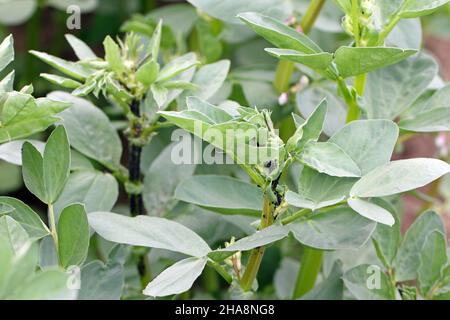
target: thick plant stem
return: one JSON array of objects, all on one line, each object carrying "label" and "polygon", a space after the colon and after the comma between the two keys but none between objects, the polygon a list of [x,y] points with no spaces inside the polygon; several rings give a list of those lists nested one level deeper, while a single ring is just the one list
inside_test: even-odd
[{"label": "thick plant stem", "polygon": [[308,292],[314,287],[319,272],[320,272],[322,261],[324,251],[308,247],[305,247],[301,264],[297,278],[292,299],[297,299],[301,297]]},{"label": "thick plant stem", "polygon": [[[134,185],[140,186],[142,181],[141,182],[140,160],[142,151],[142,147],[138,145],[130,138],[130,147],[128,168],[129,170],[129,182]],[[143,204],[142,195],[140,191],[136,193],[135,190],[130,195],[130,212],[132,216],[135,216],[144,214],[144,209]],[[133,101],[131,104],[130,109],[134,116],[138,118],[141,116],[140,111],[139,102]],[[132,134],[133,139],[139,138],[142,128],[141,129],[138,123],[134,128],[131,128]]]},{"label": "thick plant stem", "polygon": [[[250,254],[246,269],[241,281],[241,288],[245,291],[249,291],[252,287],[253,283],[256,278],[264,254],[265,246],[253,249]],[[266,228],[273,224],[274,219],[273,214],[275,208],[273,203],[265,195],[264,199],[262,216],[260,225],[259,230]]]}]

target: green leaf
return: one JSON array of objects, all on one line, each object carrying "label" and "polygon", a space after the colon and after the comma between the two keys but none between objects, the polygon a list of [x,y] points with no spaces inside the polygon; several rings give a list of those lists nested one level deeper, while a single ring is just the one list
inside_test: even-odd
[{"label": "green leaf", "polygon": [[105,114],[90,102],[84,99],[74,97],[67,93],[61,92],[51,92],[48,97],[56,100],[69,102],[73,105],[60,115],[62,119],[70,140],[71,146],[86,156],[97,161],[111,169],[117,169],[120,165],[120,161],[122,153],[122,143],[116,131]]},{"label": "green leaf", "polygon": [[13,91],[13,88],[15,76],[15,71],[13,70],[5,77],[1,80],[0,81],[0,91],[8,92]]},{"label": "green leaf", "polygon": [[416,115],[411,118],[404,119],[399,122],[400,129],[417,132],[431,132],[450,131],[450,107],[443,107],[441,108],[434,108],[431,110],[420,113]]},{"label": "green leaf", "polygon": [[331,136],[337,132],[341,128],[345,125],[346,121],[347,108],[345,104],[336,94],[336,87],[331,82],[327,82],[320,85],[311,85],[298,92],[296,96],[296,102],[298,111],[305,117],[310,116],[314,111],[319,103],[325,98],[328,105],[333,107],[328,108],[323,126],[323,131],[326,135]]},{"label": "green leaf", "polygon": [[83,81],[91,75],[92,71],[89,69],[73,62],[67,61],[57,57],[48,54],[44,52],[42,52],[31,50],[30,53],[49,65],[65,74],[78,80]]},{"label": "green leaf", "polygon": [[160,108],[166,103],[168,95],[168,89],[161,85],[156,84],[152,84],[150,88],[154,99],[157,104],[158,107]]},{"label": "green leaf", "polygon": [[97,59],[97,57],[93,51],[89,48],[89,46],[81,40],[71,34],[66,34],[65,37],[74,51],[79,60],[92,60]]},{"label": "green leaf", "polygon": [[340,75],[344,78],[346,78],[370,72],[399,62],[416,53],[418,51],[416,50],[382,47],[349,47],[343,46],[338,49],[335,54],[335,62]]},{"label": "green leaf", "polygon": [[432,13],[440,7],[444,5],[450,1],[448,0],[434,0],[430,1],[426,0],[404,0],[399,10],[398,15],[403,18],[413,18],[422,16],[427,15]]},{"label": "green leaf", "polygon": [[17,92],[11,92],[6,94],[0,119],[0,143],[27,137],[33,134],[47,129],[51,124],[55,123],[58,119],[55,115],[59,113],[68,107],[67,103],[58,102],[43,98],[35,99],[30,95]]},{"label": "green leaf", "polygon": [[28,247],[30,243],[30,239],[28,234],[22,226],[15,220],[9,216],[0,216],[0,239],[7,242],[11,249],[18,254],[20,254],[21,250]]},{"label": "green leaf", "polygon": [[44,237],[48,235],[49,231],[37,213],[31,209],[28,205],[17,199],[9,197],[2,196],[0,199],[0,204],[9,206],[14,209],[12,212],[8,213],[9,216],[21,224],[21,225],[27,232],[30,238],[35,239],[39,239]]},{"label": "green leaf", "polygon": [[174,251],[197,257],[202,257],[207,255],[211,250],[207,244],[195,233],[189,229],[178,223],[162,218],[143,216],[132,218],[108,212],[95,212],[89,214],[88,218],[90,226],[102,237],[110,241],[125,244],[163,249]]},{"label": "green leaf", "polygon": [[322,131],[327,111],[327,100],[323,99],[318,105],[315,109],[309,116],[304,123],[298,126],[296,131],[292,137],[288,141],[286,145],[287,151],[295,150],[295,152],[300,152],[309,141],[314,141],[314,142],[318,140]]},{"label": "green leaf", "polygon": [[344,283],[342,278],[343,274],[342,265],[341,261],[336,261],[333,266],[327,278],[317,285],[309,292],[302,296],[301,300],[343,300]]},{"label": "green leaf", "polygon": [[394,161],[388,164],[376,168],[361,178],[353,187],[350,192],[350,196],[361,197],[381,197],[401,193],[421,187],[433,181],[450,172],[450,165],[440,160],[435,159],[418,158],[414,159],[410,159]]},{"label": "green leaf", "polygon": [[295,222],[288,225],[290,230],[298,241],[303,244],[310,247],[325,250],[330,250],[353,249],[361,247],[368,241],[376,226],[376,223],[361,216],[349,208],[338,208],[325,212],[317,213],[306,219]]},{"label": "green leaf", "polygon": [[184,164],[174,163],[173,158],[173,153],[181,147],[183,147],[183,142],[178,143],[172,143],[165,148],[152,163],[145,175],[143,189],[143,199],[146,208],[150,216],[162,216],[176,205],[177,201],[174,196],[175,190],[179,184],[187,178],[193,175],[196,167],[194,164]]},{"label": "green leaf", "polygon": [[349,198],[348,201],[349,206],[354,210],[364,217],[377,222],[390,226],[394,225],[395,220],[391,213],[385,209],[373,203],[357,198]]},{"label": "green leaf", "polygon": [[82,84],[80,82],[73,80],[69,78],[63,77],[56,75],[41,73],[40,76],[50,82],[56,85],[60,86],[64,88],[73,89],[79,88]]},{"label": "green leaf", "polygon": [[196,111],[208,117],[209,123],[217,124],[229,121],[233,119],[233,118],[228,112],[221,108],[213,105],[197,97],[188,97],[186,100],[187,105],[187,109],[191,111]]},{"label": "green leaf", "polygon": [[156,297],[165,296],[182,293],[189,290],[192,286],[194,282],[201,274],[207,262],[207,257],[196,258],[192,257],[180,261],[165,270],[161,273],[151,282],[148,285],[143,292],[146,295]]},{"label": "green leaf", "polygon": [[155,82],[164,82],[169,80],[180,74],[185,71],[197,65],[198,62],[194,53],[188,53],[172,60],[161,69]]},{"label": "green leaf", "polygon": [[42,153],[45,147],[45,143],[35,140],[28,139],[26,140],[16,140],[5,143],[0,145],[0,159],[1,159],[7,162],[18,166],[22,166],[22,147],[25,142],[29,142],[34,146]]},{"label": "green leaf", "polygon": [[447,263],[446,242],[445,234],[444,234],[437,230],[436,230],[429,233],[425,240],[419,256],[420,263],[417,271],[420,290],[424,297],[428,297],[435,284],[442,278],[442,270]]},{"label": "green leaf", "polygon": [[44,183],[43,172],[43,159],[41,153],[31,144],[27,142],[23,143],[22,157],[22,170],[23,180],[27,189],[43,202],[45,202],[46,198],[46,192]]},{"label": "green leaf", "polygon": [[[162,22],[161,17],[152,35],[149,47],[150,52],[152,61],[157,62],[158,58],[161,41],[162,26]],[[158,67],[158,72],[159,70],[159,65]]]},{"label": "green leaf", "polygon": [[377,167],[389,163],[391,157],[399,134],[399,130],[397,126],[394,122],[386,120],[360,120],[349,123],[332,136],[329,141],[337,145],[348,154],[361,170],[362,175],[366,174]]},{"label": "green leaf", "polygon": [[96,211],[109,211],[114,207],[119,195],[119,187],[115,178],[110,174],[92,170],[80,170],[70,174],[66,185],[57,201],[55,202],[54,207],[55,215],[59,216],[63,209],[69,205],[76,203],[80,203],[84,204],[86,212],[88,213]]},{"label": "green leaf", "polygon": [[44,152],[43,159],[43,181],[46,192],[46,203],[53,203],[57,200],[67,181],[70,171],[70,148],[68,138],[64,126],[57,126],[48,139]]},{"label": "green leaf", "polygon": [[192,80],[192,84],[196,86],[197,90],[189,90],[185,91],[179,96],[178,101],[179,101],[178,105],[184,106],[186,102],[186,98],[191,96],[195,96],[203,100],[207,100],[211,98],[222,86],[228,74],[230,67],[230,60],[222,60],[215,63],[205,65],[200,68],[195,74]]},{"label": "green leaf", "polygon": [[420,265],[420,257],[423,246],[427,238],[433,231],[437,231],[443,234],[445,234],[443,223],[440,217],[434,212],[429,211],[420,215],[407,231],[401,245],[398,250],[394,263],[394,267],[396,271],[396,281],[403,281],[412,280],[416,279],[418,270]]},{"label": "green leaf", "polygon": [[437,63],[430,57],[426,55],[420,55],[417,57],[410,58],[388,67],[372,72],[368,75],[364,97],[365,102],[364,107],[369,119],[395,119],[411,106],[416,99],[425,91],[437,73],[438,69]]},{"label": "green leaf", "polygon": [[290,49],[298,51],[302,53],[311,54],[323,52],[318,45],[305,35],[287,26],[283,23],[268,16],[267,16],[253,12],[248,12],[246,13],[241,13],[237,16],[258,34],[277,47],[283,49]]},{"label": "green leaf", "polygon": [[292,205],[301,208],[307,208],[314,210],[341,202],[347,197],[351,188],[357,179],[353,178],[345,178],[333,177],[316,171],[308,167],[304,167],[301,173],[298,185],[298,194],[288,191],[286,195],[286,200]]},{"label": "green leaf", "polygon": [[124,284],[124,269],[122,265],[116,262],[110,261],[105,265],[100,261],[96,260],[85,265],[81,270],[81,287],[78,296],[78,300],[120,300]]},{"label": "green leaf", "polygon": [[109,36],[107,36],[104,41],[103,44],[105,52],[105,59],[108,63],[110,71],[111,70],[118,74],[119,74],[125,71],[126,69],[121,55],[121,51],[119,47],[115,41]]},{"label": "green leaf", "polygon": [[251,235],[241,239],[237,241],[233,244],[225,248],[217,250],[218,251],[230,252],[239,251],[248,251],[258,247],[264,246],[275,242],[280,240],[284,238],[289,234],[289,230],[287,227],[279,225],[273,225],[258,231]]},{"label": "green leaf", "polygon": [[375,231],[372,236],[373,243],[376,250],[378,256],[380,260],[386,268],[391,268],[401,241],[400,223],[395,209],[391,204],[379,198],[376,198],[371,200],[371,201],[387,210],[393,215],[395,220],[395,224],[391,227],[386,225],[381,224],[377,224]]},{"label": "green leaf", "polygon": [[345,285],[355,298],[359,300],[395,300],[394,290],[386,274],[382,272],[378,266],[365,264],[353,268],[346,272],[343,277],[344,283]]},{"label": "green leaf", "polygon": [[265,51],[274,56],[282,60],[286,60],[290,61],[304,65],[320,73],[324,73],[331,64],[333,60],[333,55],[327,52],[323,52],[311,54],[305,54],[301,52],[294,50],[288,49],[266,48]]},{"label": "green leaf", "polygon": [[137,70],[136,75],[136,80],[147,86],[150,86],[156,79],[158,75],[159,69],[159,64],[153,60],[150,60],[143,65]]},{"label": "green leaf", "polygon": [[331,176],[344,177],[361,177],[361,171],[358,166],[346,152],[336,144],[328,142],[316,142],[310,141],[305,146],[299,157],[299,160],[306,165],[316,170],[321,173],[324,173]]},{"label": "green leaf", "polygon": [[85,260],[87,256],[89,245],[89,226],[86,213],[83,205],[79,204],[75,204],[67,207],[63,210],[60,216],[57,227],[58,241],[58,250],[59,260],[64,269],[74,265],[81,266]]},{"label": "green leaf", "polygon": [[197,205],[218,213],[227,214],[237,214],[255,216],[259,216],[262,210],[263,196],[262,190],[253,185],[237,179],[225,176],[211,175],[196,175],[185,180],[175,189],[175,198],[179,200]]},{"label": "green leaf", "polygon": [[68,274],[59,270],[46,270],[36,274],[30,279],[17,288],[9,297],[9,299],[16,300],[46,300],[55,299],[55,300],[73,297],[73,295],[67,287],[67,282],[69,278]]},{"label": "green leaf", "polygon": [[224,2],[220,0],[189,0],[190,3],[201,10],[218,19],[231,23],[239,23],[239,20],[235,17],[240,13],[246,11],[253,11],[273,17],[273,18],[282,20],[288,17],[291,12],[291,5],[289,1],[269,0],[264,0],[245,2],[238,0],[228,0]]},{"label": "green leaf", "polygon": [[10,35],[4,39],[0,44],[0,72],[14,60],[14,50],[13,39],[12,35]]}]

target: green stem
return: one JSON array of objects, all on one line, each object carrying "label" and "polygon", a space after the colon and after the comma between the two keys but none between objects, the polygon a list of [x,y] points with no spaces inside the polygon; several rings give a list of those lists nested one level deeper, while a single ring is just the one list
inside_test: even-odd
[{"label": "green stem", "polygon": [[[294,70],[294,62],[282,60],[278,62],[276,72],[274,86],[278,94],[280,94],[287,91],[289,87],[289,82],[291,78],[292,74]],[[317,18],[326,0],[312,0],[300,23],[302,29],[304,34],[308,34]]]},{"label": "green stem", "polygon": [[309,209],[301,209],[295,213],[281,220],[281,224],[284,225],[286,225],[293,222],[294,221],[311,213],[313,211]]},{"label": "green stem", "polygon": [[355,40],[356,46],[360,46],[360,38],[359,19],[360,10],[359,5],[359,0],[351,0],[351,15],[353,31],[354,36]]},{"label": "green stem", "polygon": [[55,218],[53,205],[52,204],[48,204],[48,218],[51,235],[53,239],[55,246],[57,252],[59,249],[59,244]]},{"label": "green stem", "polygon": [[216,262],[212,260],[208,260],[207,263],[207,265],[214,269],[228,284],[231,284],[232,282],[232,277],[221,265]]},{"label": "green stem", "polygon": [[[351,97],[350,102],[349,100],[348,107],[349,107],[346,122],[347,123],[354,121],[358,119],[360,114],[360,108],[357,102],[355,97]],[[356,91],[359,96],[363,96],[364,92],[365,84],[367,78],[367,74],[361,74],[356,77],[354,85]]]},{"label": "green stem", "polygon": [[[241,280],[241,288],[245,291],[249,291],[252,287],[257,275],[264,254],[265,248],[264,246],[253,249],[250,254],[250,255],[245,272]],[[260,230],[268,227],[273,224],[274,219],[273,214],[274,210],[274,206],[270,200],[265,195],[264,199],[262,215],[260,226]]]},{"label": "green stem", "polygon": [[301,297],[308,292],[314,287],[319,272],[320,272],[323,256],[323,252],[324,251],[308,247],[304,247],[303,258],[302,256],[301,265],[297,278],[295,286],[293,295],[293,299],[297,299]]},{"label": "green stem", "polygon": [[400,20],[400,17],[396,14],[395,13],[393,17],[389,22],[386,26],[385,26],[380,34],[379,33],[378,44],[379,46],[383,45],[386,38],[397,24]]}]

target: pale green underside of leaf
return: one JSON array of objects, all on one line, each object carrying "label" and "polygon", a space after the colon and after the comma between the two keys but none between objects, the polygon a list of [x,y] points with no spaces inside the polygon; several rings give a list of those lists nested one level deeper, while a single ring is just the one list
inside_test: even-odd
[{"label": "pale green underside of leaf", "polygon": [[163,249],[182,253],[193,256],[200,257],[206,256],[211,250],[204,240],[191,230],[176,222],[162,218],[144,216],[140,216],[133,218],[107,212],[95,212],[89,214],[88,218],[90,226],[102,237],[113,242],[138,246],[142,246]]}]

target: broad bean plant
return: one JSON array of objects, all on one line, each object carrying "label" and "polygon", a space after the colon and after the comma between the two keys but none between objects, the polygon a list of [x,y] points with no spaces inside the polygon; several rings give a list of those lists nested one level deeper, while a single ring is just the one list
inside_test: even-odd
[{"label": "broad bean plant", "polygon": [[[450,259],[443,216],[449,213],[449,154],[441,153],[438,158],[407,158],[400,156],[404,143],[418,135],[438,135],[450,130],[450,87],[439,77],[439,66],[433,57],[422,50],[420,18],[442,8],[449,0],[329,0],[294,1],[190,0],[190,4],[171,5],[134,17],[123,24],[121,37],[105,37],[102,50],[94,50],[74,35],[65,35],[77,61],[71,61],[39,51],[29,52],[57,72],[40,74],[54,87],[60,87],[43,98],[34,98],[32,85],[14,91],[14,70],[0,81],[0,159],[21,167],[24,185],[35,201],[29,204],[8,196],[0,196],[0,299],[105,299],[194,298],[248,299],[267,298],[290,299],[450,299]],[[404,232],[404,194],[421,199],[424,204],[416,213],[415,221]],[[9,36],[0,43],[0,72],[14,60],[13,38]]]}]

